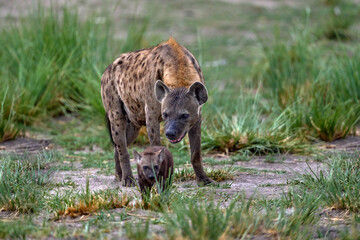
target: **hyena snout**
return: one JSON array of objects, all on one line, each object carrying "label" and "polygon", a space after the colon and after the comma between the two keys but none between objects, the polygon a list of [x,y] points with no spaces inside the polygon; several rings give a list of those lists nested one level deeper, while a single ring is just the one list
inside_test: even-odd
[{"label": "hyena snout", "polygon": [[168,139],[176,139],[177,134],[178,135],[176,130],[172,129],[170,129],[166,131],[165,134]]},{"label": "hyena snout", "polygon": [[145,175],[147,179],[153,182],[153,180],[154,182],[156,177],[157,179],[158,173],[157,167],[152,167],[154,168],[149,168],[145,171]]},{"label": "hyena snout", "polygon": [[165,134],[171,143],[176,143],[182,140],[186,134],[186,126],[183,124],[175,122],[173,122],[169,124],[166,124],[165,129]]}]

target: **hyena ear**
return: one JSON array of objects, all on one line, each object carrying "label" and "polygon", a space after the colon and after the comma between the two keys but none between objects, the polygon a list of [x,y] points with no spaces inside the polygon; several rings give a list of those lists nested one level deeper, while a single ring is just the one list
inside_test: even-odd
[{"label": "hyena ear", "polygon": [[170,91],[168,87],[167,87],[165,83],[160,80],[157,80],[155,86],[155,94],[157,101],[161,103],[162,101],[169,92]]},{"label": "hyena ear", "polygon": [[141,159],[141,155],[134,149],[133,151],[133,155],[136,162],[139,163],[140,163]]},{"label": "hyena ear", "polygon": [[164,148],[161,149],[161,150],[157,152],[157,154],[159,161],[160,164],[163,162],[165,153],[164,152]]},{"label": "hyena ear", "polygon": [[208,101],[208,93],[206,87],[200,82],[194,82],[190,87],[188,91],[188,93],[194,96],[197,100],[200,106],[201,105]]}]

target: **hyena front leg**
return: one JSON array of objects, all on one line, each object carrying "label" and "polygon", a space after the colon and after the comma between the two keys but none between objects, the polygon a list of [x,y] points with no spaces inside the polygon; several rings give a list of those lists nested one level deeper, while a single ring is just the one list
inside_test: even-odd
[{"label": "hyena front leg", "polygon": [[139,133],[140,129],[141,128],[137,126],[132,123],[133,122],[128,121],[126,130],[126,134],[127,146],[128,146],[135,140]]},{"label": "hyena front leg", "polygon": [[145,107],[146,121],[146,125],[149,141],[151,146],[161,146],[160,135],[160,126],[159,119],[158,119],[160,115],[160,108],[157,106],[150,105],[146,105]]},{"label": "hyena front leg", "polygon": [[199,185],[207,185],[212,183],[213,181],[209,178],[207,176],[203,169],[202,163],[201,150],[201,117],[189,131],[188,133],[190,145],[191,153],[191,161],[194,171],[195,172],[197,181]]},{"label": "hyena front leg", "polygon": [[116,180],[121,181],[122,179],[122,171],[120,163],[119,156],[118,152],[114,144],[114,152],[115,168],[115,176]]}]

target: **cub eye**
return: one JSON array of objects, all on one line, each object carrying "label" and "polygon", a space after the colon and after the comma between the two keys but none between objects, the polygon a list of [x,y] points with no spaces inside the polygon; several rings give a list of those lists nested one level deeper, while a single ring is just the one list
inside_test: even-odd
[{"label": "cub eye", "polygon": [[163,117],[164,119],[168,117],[168,115],[165,111],[163,114]]},{"label": "cub eye", "polygon": [[159,166],[157,165],[155,165],[154,168],[154,170],[158,170]]},{"label": "cub eye", "polygon": [[188,120],[189,114],[182,114],[180,117],[180,119],[186,120],[187,118]]},{"label": "cub eye", "polygon": [[148,168],[149,167],[145,166],[143,168],[144,171],[148,170]]}]

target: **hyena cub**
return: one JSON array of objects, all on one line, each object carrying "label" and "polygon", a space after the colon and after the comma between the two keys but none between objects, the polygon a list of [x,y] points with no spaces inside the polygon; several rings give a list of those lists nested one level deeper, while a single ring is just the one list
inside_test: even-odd
[{"label": "hyena cub", "polygon": [[171,153],[166,147],[158,146],[151,146],[146,149],[141,155],[135,150],[133,150],[134,157],[137,162],[138,178],[139,186],[142,193],[148,192],[156,181],[160,183],[161,189],[164,190],[166,186],[167,179],[170,178],[173,173],[174,168],[173,158]]}]

